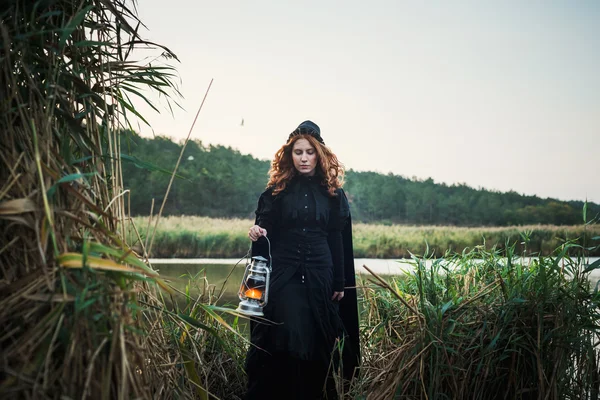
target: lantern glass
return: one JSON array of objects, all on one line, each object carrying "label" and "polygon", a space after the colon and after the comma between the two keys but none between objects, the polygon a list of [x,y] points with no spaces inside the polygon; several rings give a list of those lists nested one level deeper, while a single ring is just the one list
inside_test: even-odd
[{"label": "lantern glass", "polygon": [[252,257],[252,262],[247,265],[238,294],[240,301],[237,311],[253,316],[264,316],[262,309],[266,306],[268,299],[268,293],[271,268],[267,264],[267,260],[260,256]]},{"label": "lantern glass", "polygon": [[254,268],[250,268],[245,280],[244,279],[243,286],[244,296],[250,298],[262,301],[265,293],[266,283],[266,277],[263,272]]}]

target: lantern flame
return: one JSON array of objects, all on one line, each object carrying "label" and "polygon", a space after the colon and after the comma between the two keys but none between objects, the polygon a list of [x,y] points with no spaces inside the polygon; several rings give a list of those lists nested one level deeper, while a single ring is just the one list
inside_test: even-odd
[{"label": "lantern flame", "polygon": [[248,298],[259,300],[262,298],[262,291],[257,289],[249,289],[245,291],[245,296]]}]

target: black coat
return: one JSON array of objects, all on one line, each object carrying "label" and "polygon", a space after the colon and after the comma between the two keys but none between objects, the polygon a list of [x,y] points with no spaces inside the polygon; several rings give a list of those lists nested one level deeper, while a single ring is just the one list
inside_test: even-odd
[{"label": "black coat", "polygon": [[[291,181],[287,188],[275,197],[269,188],[260,196],[256,213],[256,224],[266,229],[270,244],[270,250],[266,240],[260,239],[253,244],[252,255],[271,256],[273,268],[268,303],[264,310],[266,318],[274,324],[252,323],[251,341],[252,345],[247,356],[247,368],[249,379],[249,398],[267,396],[274,391],[264,386],[267,382],[287,380],[292,375],[297,375],[295,381],[314,382],[317,388],[323,386],[331,360],[336,358],[334,348],[339,345],[338,339],[343,338],[343,364],[345,377],[350,378],[359,362],[358,319],[352,246],[350,209],[345,194],[340,188],[332,198],[317,177],[298,176]],[[344,299],[339,303],[331,300],[334,291],[344,291]],[[312,390],[303,386],[294,390]],[[291,393],[278,393],[289,397]]]}]

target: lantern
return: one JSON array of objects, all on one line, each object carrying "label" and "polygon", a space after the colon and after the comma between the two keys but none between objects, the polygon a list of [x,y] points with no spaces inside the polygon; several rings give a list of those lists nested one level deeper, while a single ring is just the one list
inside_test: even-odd
[{"label": "lantern", "polygon": [[263,309],[266,305],[268,300],[269,285],[271,268],[267,263],[267,259],[260,256],[253,256],[251,263],[247,264],[243,279],[238,293],[240,301],[239,305],[236,311],[251,316],[264,316]]}]

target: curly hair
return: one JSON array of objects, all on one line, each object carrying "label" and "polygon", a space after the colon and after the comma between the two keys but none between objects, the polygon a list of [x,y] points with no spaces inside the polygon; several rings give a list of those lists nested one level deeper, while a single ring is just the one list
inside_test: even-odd
[{"label": "curly hair", "polygon": [[285,189],[287,185],[297,173],[293,163],[292,152],[295,143],[301,139],[306,139],[315,149],[318,157],[316,170],[316,175],[322,178],[321,183],[326,186],[329,194],[332,197],[336,196],[335,191],[343,186],[344,180],[344,168],[335,155],[329,148],[321,143],[311,135],[303,134],[292,136],[276,153],[269,171],[269,179],[267,187],[273,187],[273,195],[276,195]]}]

